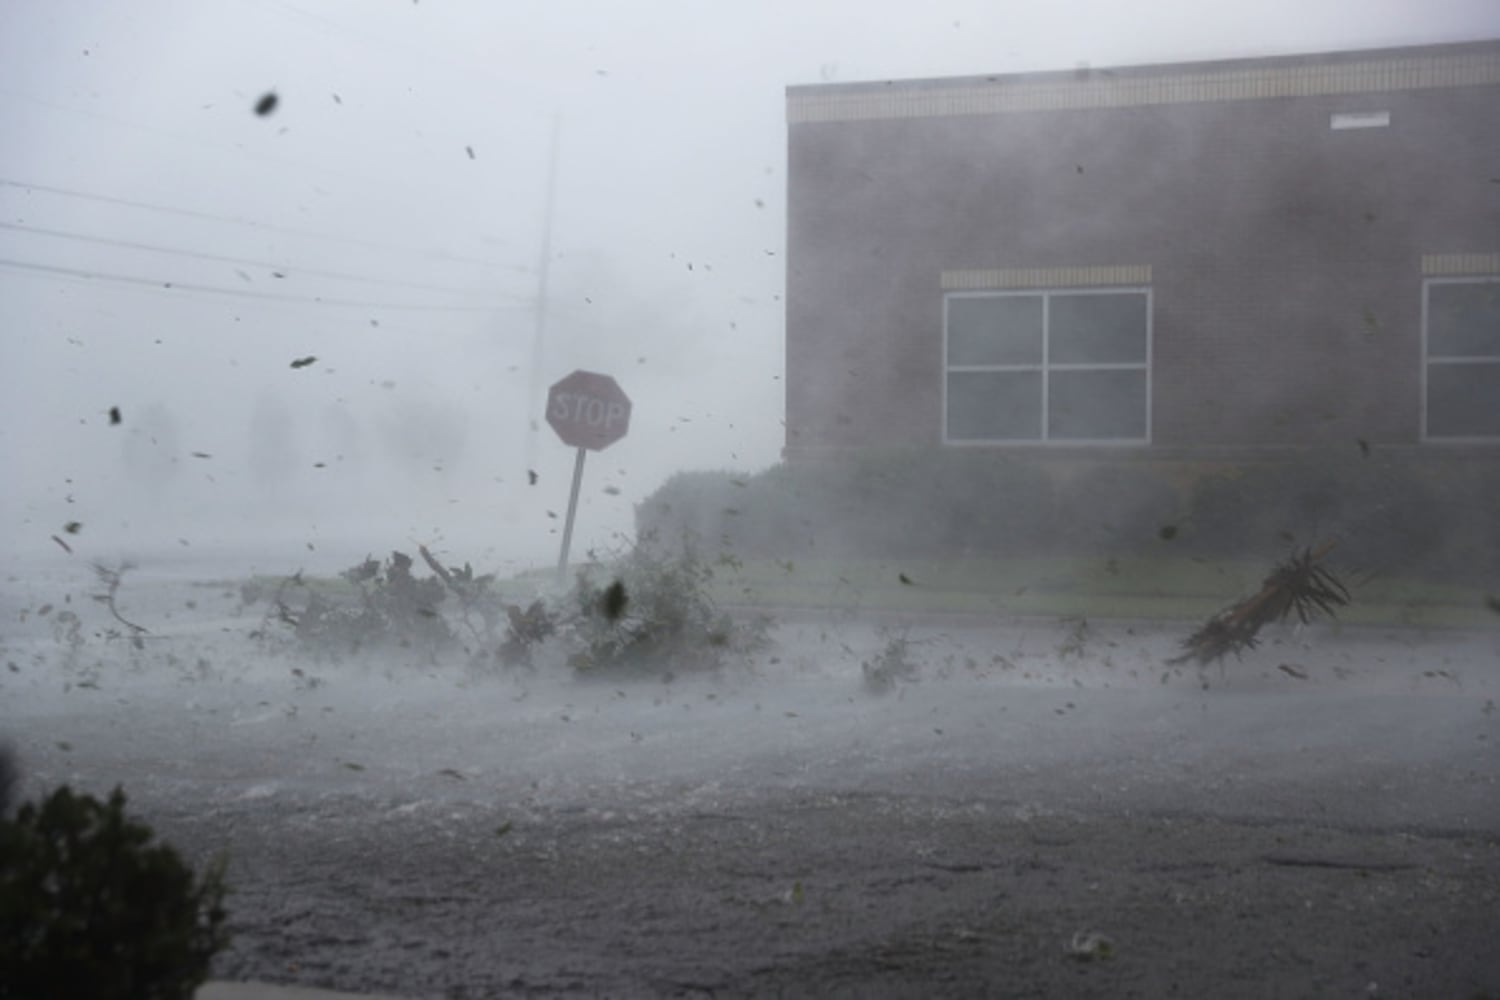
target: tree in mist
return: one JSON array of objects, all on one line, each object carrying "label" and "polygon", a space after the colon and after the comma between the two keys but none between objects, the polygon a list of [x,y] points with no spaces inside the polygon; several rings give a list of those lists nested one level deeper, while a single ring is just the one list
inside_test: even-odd
[{"label": "tree in mist", "polygon": [[359,423],[343,403],[328,403],[319,414],[320,436],[319,446],[323,449],[315,460],[330,464],[340,463],[347,468],[359,465],[362,458],[363,431]]},{"label": "tree in mist", "polygon": [[468,438],[468,416],[458,404],[442,399],[401,397],[395,400],[379,421],[380,441],[387,455],[407,471],[447,471],[461,460]]},{"label": "tree in mist", "polygon": [[123,440],[123,461],[127,477],[133,482],[155,489],[163,487],[180,472],[181,447],[178,420],[164,403],[154,402],[142,408]]},{"label": "tree in mist", "polygon": [[263,394],[257,400],[250,421],[249,463],[251,471],[257,483],[264,487],[283,485],[294,478],[301,461],[294,420],[285,403],[275,397]]}]

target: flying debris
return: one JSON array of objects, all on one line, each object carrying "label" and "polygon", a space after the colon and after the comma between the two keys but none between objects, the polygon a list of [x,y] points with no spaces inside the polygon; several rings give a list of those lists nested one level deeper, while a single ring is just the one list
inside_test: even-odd
[{"label": "flying debris", "polygon": [[909,585],[914,585],[914,581],[909,576],[903,572],[898,573],[898,579],[901,584],[911,586]]},{"label": "flying debris", "polygon": [[122,422],[122,416],[119,406],[114,406],[109,409],[109,418],[111,426],[118,425]]},{"label": "flying debris", "polygon": [[74,535],[78,534],[80,531],[82,526],[80,522],[76,521],[71,521],[66,523],[64,529],[67,534]]},{"label": "flying debris", "polygon": [[1177,525],[1170,524],[1161,526],[1158,532],[1158,537],[1164,541],[1172,541],[1177,535],[1179,529]]},{"label": "flying debris", "polygon": [[1335,617],[1335,608],[1347,605],[1351,600],[1349,590],[1333,573],[1318,564],[1335,546],[1329,541],[1316,550],[1306,549],[1282,562],[1267,576],[1256,594],[1218,613],[1183,643],[1185,652],[1167,662],[1173,665],[1195,659],[1200,666],[1221,659],[1231,652],[1237,655],[1257,645],[1257,634],[1264,625],[1285,620],[1294,610],[1300,621],[1307,624],[1317,612]]},{"label": "flying debris", "polygon": [[1116,946],[1111,938],[1101,933],[1090,931],[1081,931],[1074,934],[1065,950],[1066,954],[1077,961],[1086,962],[1109,960],[1116,955]]},{"label": "flying debris", "polygon": [[529,482],[529,485],[535,486],[538,481],[538,475],[534,470],[528,469],[527,473]]},{"label": "flying debris", "polygon": [[256,114],[263,117],[269,115],[274,112],[279,102],[279,98],[275,91],[270,91],[263,95],[256,104],[254,109]]},{"label": "flying debris", "polygon": [[476,157],[473,147],[470,145],[466,145],[465,149],[469,159],[475,161]]},{"label": "flying debris", "polygon": [[212,458],[211,453],[196,451],[191,452],[192,457],[203,459],[208,459]]},{"label": "flying debris", "polygon": [[71,555],[73,551],[69,545],[60,537],[54,534],[50,536],[52,540],[66,552]]},{"label": "flying debris", "polygon": [[307,367],[315,363],[317,360],[316,356],[308,356],[291,361],[290,366],[293,369],[299,369]]},{"label": "flying debris", "polygon": [[628,602],[628,595],[623,582],[617,579],[606,588],[601,599],[601,609],[606,618],[612,621],[618,620],[622,615]]}]

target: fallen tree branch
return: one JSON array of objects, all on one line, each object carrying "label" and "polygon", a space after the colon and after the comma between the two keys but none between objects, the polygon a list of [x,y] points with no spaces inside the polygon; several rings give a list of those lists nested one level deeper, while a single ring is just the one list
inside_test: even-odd
[{"label": "fallen tree branch", "polygon": [[1200,666],[1221,659],[1230,653],[1238,654],[1255,646],[1260,629],[1271,622],[1284,621],[1294,610],[1300,621],[1306,624],[1319,614],[1335,617],[1335,609],[1349,604],[1350,592],[1331,572],[1318,563],[1335,547],[1331,540],[1315,550],[1305,549],[1277,566],[1265,579],[1257,593],[1215,615],[1183,643],[1186,651],[1167,662],[1174,664],[1195,660]]}]

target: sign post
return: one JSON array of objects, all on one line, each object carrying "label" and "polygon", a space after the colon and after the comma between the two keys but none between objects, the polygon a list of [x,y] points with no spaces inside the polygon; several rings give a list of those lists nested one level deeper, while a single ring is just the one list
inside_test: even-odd
[{"label": "sign post", "polygon": [[549,391],[546,419],[564,443],[577,448],[576,458],[557,571],[558,585],[565,582],[568,559],[582,479],[586,451],[601,450],[625,436],[629,425],[631,402],[611,376],[577,370],[554,384]]}]

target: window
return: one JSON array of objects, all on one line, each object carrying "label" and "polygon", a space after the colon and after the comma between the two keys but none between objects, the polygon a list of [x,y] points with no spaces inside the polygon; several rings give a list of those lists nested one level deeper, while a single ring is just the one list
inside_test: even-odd
[{"label": "window", "polygon": [[1423,315],[1424,326],[1423,437],[1429,439],[1461,439],[1500,438],[1500,279],[1433,279],[1426,282]]},{"label": "window", "polygon": [[1149,437],[1150,359],[1150,293],[1146,288],[1102,291],[1044,291],[950,294],[945,300],[944,440],[948,443],[1039,442],[1145,443]]}]

